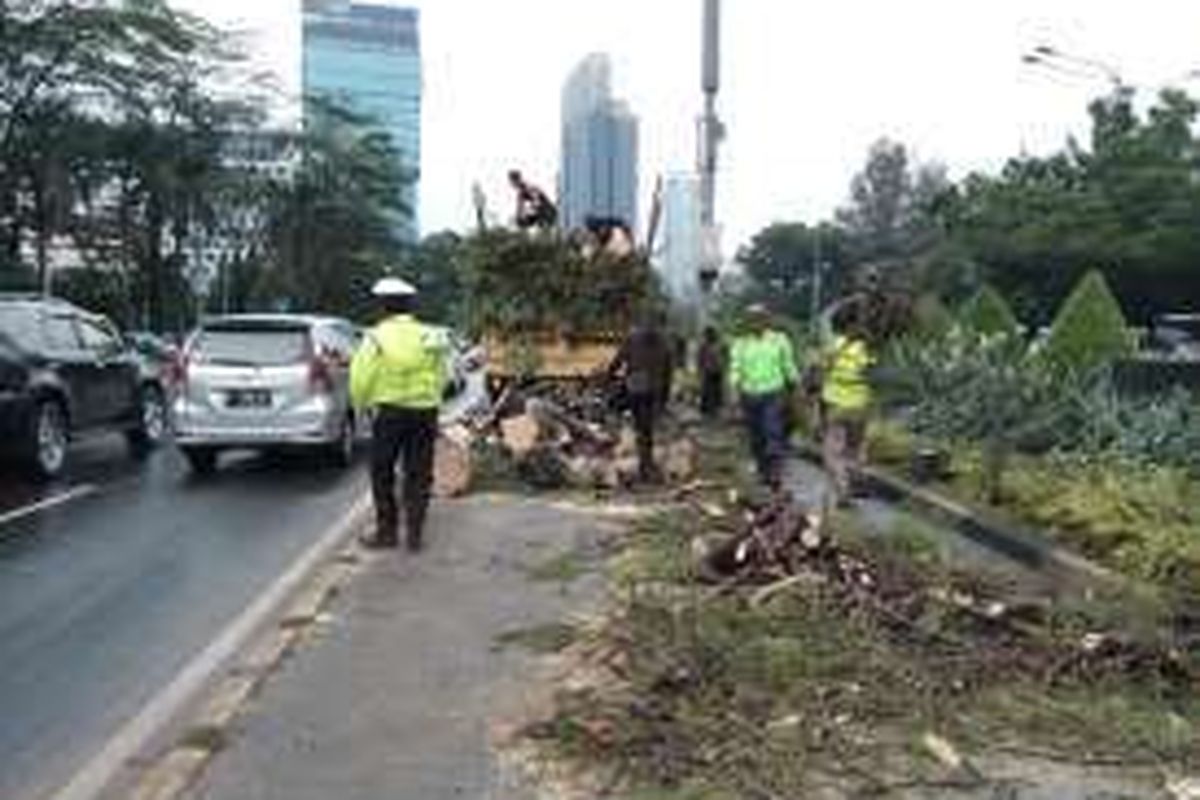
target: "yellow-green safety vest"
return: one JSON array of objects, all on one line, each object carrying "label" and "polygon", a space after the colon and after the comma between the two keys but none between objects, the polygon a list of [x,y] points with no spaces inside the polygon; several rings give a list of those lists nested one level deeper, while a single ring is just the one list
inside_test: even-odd
[{"label": "yellow-green safety vest", "polygon": [[799,375],[790,338],[780,331],[768,330],[760,334],[748,334],[737,338],[732,345],[730,379],[732,387],[741,394],[755,396],[782,391],[789,385],[797,383]]},{"label": "yellow-green safety vest", "polygon": [[445,360],[450,345],[444,331],[423,324],[410,314],[391,316],[366,333],[351,362],[350,379],[351,401],[356,408],[391,406],[422,409],[437,408],[442,400],[446,369]]},{"label": "yellow-green safety vest", "polygon": [[836,336],[828,352],[822,392],[822,399],[835,410],[860,411],[867,409],[871,403],[872,396],[866,373],[874,360],[863,341],[842,336]]}]

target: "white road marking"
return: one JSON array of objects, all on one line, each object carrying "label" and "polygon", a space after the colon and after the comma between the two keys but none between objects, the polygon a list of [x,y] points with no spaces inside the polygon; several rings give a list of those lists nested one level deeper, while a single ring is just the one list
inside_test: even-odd
[{"label": "white road marking", "polygon": [[56,507],[92,494],[98,490],[94,484],[83,484],[60,493],[27,505],[0,514],[0,526],[7,524],[48,509]]},{"label": "white road marking", "polygon": [[110,786],[122,768],[127,766],[205,687],[213,676],[238,653],[250,638],[304,582],[353,532],[368,510],[368,496],[363,493],[333,527],[311,546],[263,593],[235,619],[196,657],[190,662],[131,719],[125,723],[64,787],[51,796],[51,800],[95,800]]}]

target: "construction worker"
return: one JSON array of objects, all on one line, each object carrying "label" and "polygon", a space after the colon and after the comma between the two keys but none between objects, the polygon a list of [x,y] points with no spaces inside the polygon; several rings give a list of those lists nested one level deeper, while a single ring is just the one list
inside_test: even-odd
[{"label": "construction worker", "polygon": [[639,480],[646,483],[659,482],[661,474],[654,460],[654,441],[656,428],[668,405],[673,369],[673,348],[664,328],[664,315],[660,312],[649,313],[644,322],[633,329],[622,344],[608,370],[610,379],[621,378],[624,405],[632,413],[636,438]]},{"label": "construction worker", "polygon": [[823,440],[823,458],[832,486],[835,501],[840,506],[849,505],[852,495],[851,472],[862,464],[865,450],[867,422],[872,399],[867,373],[873,362],[863,318],[863,306],[858,303],[846,303],[834,315],[832,321],[834,335],[823,353],[821,398],[826,418]]},{"label": "construction worker", "polygon": [[438,434],[438,415],[445,382],[448,338],[441,330],[422,324],[414,315],[417,293],[413,286],[400,278],[383,278],[371,289],[387,316],[366,334],[351,363],[350,388],[354,408],[374,411],[371,463],[372,492],[376,515],[375,535],[362,541],[368,548],[393,548],[398,546],[398,512],[395,489],[397,459],[403,459],[406,545],[411,552],[422,548],[424,524],[432,486],[435,445]]},{"label": "construction worker", "polygon": [[746,310],[748,332],[734,339],[731,352],[730,383],[740,399],[751,449],[760,481],[774,490],[781,488],[783,462],[787,447],[784,425],[784,405],[791,401],[787,395],[790,387],[796,385],[799,377],[791,341],[787,334],[772,328],[770,311],[760,304],[754,304]]}]

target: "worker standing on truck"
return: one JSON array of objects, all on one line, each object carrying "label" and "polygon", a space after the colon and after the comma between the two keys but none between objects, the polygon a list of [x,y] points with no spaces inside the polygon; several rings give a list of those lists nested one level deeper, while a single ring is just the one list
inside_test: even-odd
[{"label": "worker standing on truck", "polygon": [[350,374],[351,397],[354,408],[374,410],[370,471],[376,522],[374,535],[361,541],[368,548],[393,548],[398,546],[398,512],[395,490],[397,460],[402,458],[406,543],[410,552],[422,549],[423,529],[431,492],[439,410],[445,382],[448,341],[444,333],[419,321],[415,315],[417,289],[400,278],[383,278],[375,284],[372,291],[387,316],[367,333],[352,360]]},{"label": "worker standing on truck", "polygon": [[784,405],[790,401],[788,388],[796,385],[799,377],[791,341],[787,334],[773,328],[769,311],[762,304],[753,304],[746,311],[748,331],[733,341],[730,371],[731,384],[740,399],[750,446],[760,481],[774,490],[782,487],[783,460],[787,450],[784,422]]},{"label": "worker standing on truck", "polygon": [[515,220],[518,227],[523,230],[530,228],[548,229],[553,228],[557,221],[558,209],[543,190],[525,180],[521,172],[517,170],[509,170],[508,179],[517,197],[516,215]]},{"label": "worker standing on truck", "polygon": [[665,330],[664,314],[653,312],[625,338],[608,370],[609,378],[622,380],[625,405],[633,417],[637,448],[639,481],[650,483],[660,481],[660,472],[654,460],[655,430],[668,402],[674,365],[672,344]]}]

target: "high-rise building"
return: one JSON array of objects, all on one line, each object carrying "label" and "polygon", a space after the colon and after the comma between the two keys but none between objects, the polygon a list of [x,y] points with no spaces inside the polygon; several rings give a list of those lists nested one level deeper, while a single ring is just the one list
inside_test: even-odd
[{"label": "high-rise building", "polygon": [[[404,201],[412,210],[412,219],[405,224],[403,234],[410,240],[416,238],[418,231],[422,80],[419,33],[419,15],[417,9],[337,0],[303,0],[303,90],[306,97],[327,96],[345,103],[357,112],[371,116],[390,133],[406,171],[415,179],[404,191]],[[310,113],[306,102],[305,116]]]},{"label": "high-rise building", "polygon": [[560,173],[560,199],[563,223],[568,227],[582,227],[589,217],[617,219],[634,229],[637,223],[638,160],[638,120],[625,102],[613,98],[611,90],[611,63],[605,54],[593,54],[584,59],[572,72],[565,85],[562,98],[562,159]]},{"label": "high-rise building", "polygon": [[701,210],[702,202],[700,177],[693,173],[678,173],[667,176],[663,184],[662,195],[661,246],[657,260],[659,271],[671,296],[681,302],[693,302],[699,294],[699,272],[703,255]]}]

